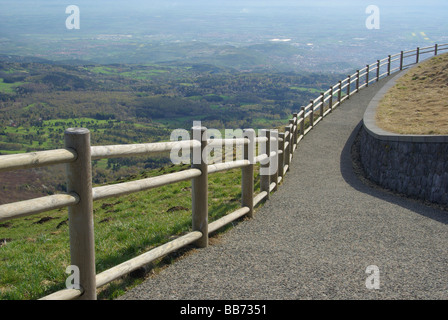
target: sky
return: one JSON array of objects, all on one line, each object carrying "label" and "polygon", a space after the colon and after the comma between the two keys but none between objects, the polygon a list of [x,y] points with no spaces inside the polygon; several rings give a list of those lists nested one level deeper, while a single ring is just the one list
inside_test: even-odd
[{"label": "sky", "polygon": [[[286,16],[290,19],[296,18],[295,24],[291,24],[291,28],[295,28],[303,20],[307,20],[312,28],[319,28],[319,26],[343,24],[347,20],[363,22],[367,16],[364,10],[371,4],[376,5],[381,11],[383,28],[392,27],[398,19],[402,25],[429,25],[448,17],[448,1],[442,0],[413,1],[357,0],[342,0],[336,1],[320,0],[306,1],[298,0],[277,0],[273,1],[251,0],[131,0],[124,1],[120,0],[43,0],[39,1],[23,0],[0,0],[0,33],[4,35],[13,34],[18,30],[22,30],[32,33],[52,33],[63,32],[66,17],[65,8],[70,5],[77,5],[80,9],[83,26],[79,32],[114,31],[120,27],[126,32],[132,32],[137,29],[136,22],[140,25],[150,25],[153,20],[164,16],[165,20],[157,21],[160,25],[172,29],[177,24],[183,25],[187,19],[201,20],[225,28],[232,22],[253,22],[255,28],[262,24],[273,25],[281,23],[282,17]],[[221,21],[214,21],[212,17],[221,16],[228,16],[228,23]],[[313,21],[308,21],[311,16]]]}]

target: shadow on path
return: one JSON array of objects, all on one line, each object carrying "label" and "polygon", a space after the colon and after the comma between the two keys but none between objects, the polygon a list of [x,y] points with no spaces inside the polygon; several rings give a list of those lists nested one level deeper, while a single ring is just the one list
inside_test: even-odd
[{"label": "shadow on path", "polygon": [[[357,175],[352,156],[352,148],[362,124],[361,120],[366,106],[387,80],[382,80],[352,97],[323,121],[302,140],[292,160],[292,164],[280,187],[262,207],[257,209],[254,219],[237,224],[230,230],[222,234],[214,244],[186,256],[124,295],[119,299],[157,299],[180,300],[184,299],[257,300],[322,299],[447,299],[448,213],[415,201],[392,194],[362,181],[362,176]],[[381,290],[371,290],[366,287],[366,266],[376,265],[381,271]]]},{"label": "shadow on path", "polygon": [[448,212],[441,208],[437,205],[410,198],[405,196],[383,188],[379,186],[365,177],[361,164],[357,158],[358,154],[357,138],[364,122],[361,121],[352,132],[343,149],[340,158],[340,168],[342,176],[348,184],[360,192],[368,194],[372,196],[412,211],[416,213],[444,224],[448,224]]}]

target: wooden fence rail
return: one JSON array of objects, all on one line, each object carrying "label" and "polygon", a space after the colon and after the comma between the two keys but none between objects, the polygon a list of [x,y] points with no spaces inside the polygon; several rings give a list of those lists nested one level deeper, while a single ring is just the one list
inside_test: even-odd
[{"label": "wooden fence rail", "polygon": [[[65,289],[41,298],[43,300],[96,299],[96,289],[133,271],[165,255],[192,243],[199,247],[207,247],[209,234],[244,216],[252,218],[254,208],[263,201],[269,199],[269,194],[277,189],[291,165],[291,161],[300,141],[319,122],[352,95],[372,83],[419,62],[422,55],[427,54],[437,55],[444,50],[448,50],[448,44],[437,45],[405,51],[387,57],[358,70],[345,78],[295,113],[281,133],[276,130],[263,130],[258,137],[253,129],[244,130],[244,138],[218,139],[208,139],[206,127],[192,127],[193,140],[142,144],[102,146],[90,146],[90,132],[85,128],[67,129],[65,133],[65,148],[62,149],[0,156],[0,172],[62,164],[67,165],[67,193],[0,205],[0,222],[64,207],[68,207],[71,263],[80,269],[80,289]],[[142,191],[191,179],[192,187],[192,231],[187,234],[98,274],[95,270],[95,259],[93,213],[93,201]],[[97,187],[92,187],[91,161],[101,159],[142,155],[148,156],[177,149],[189,149],[193,155],[201,155],[208,146],[220,147],[243,145],[243,159],[221,163],[210,164],[201,156],[199,163],[193,162],[191,168],[183,171],[135,181]],[[208,223],[208,175],[237,168],[242,169],[242,191],[241,208],[211,223]],[[275,171],[260,176],[260,191],[256,194],[254,188],[254,166],[257,162],[261,165],[260,170],[275,166]],[[262,148],[258,155],[255,154],[257,144]]]}]

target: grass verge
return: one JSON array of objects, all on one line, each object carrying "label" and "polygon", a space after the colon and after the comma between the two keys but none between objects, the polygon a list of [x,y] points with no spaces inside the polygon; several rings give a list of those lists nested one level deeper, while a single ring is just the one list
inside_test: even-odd
[{"label": "grass verge", "polygon": [[[191,183],[186,181],[130,195],[94,202],[94,211],[96,263],[96,272],[99,273],[171,240],[176,237],[191,231]],[[65,287],[65,281],[68,276],[65,271],[70,264],[69,238],[67,209],[62,209],[0,223],[0,300],[20,300],[37,299]],[[241,206],[241,170],[237,169],[226,172],[209,175],[209,223],[235,210]],[[127,288],[133,287],[143,281],[141,275],[137,277],[127,276],[103,287],[98,292],[100,299],[113,299],[125,292]],[[131,180],[135,180],[174,172],[188,168],[187,166],[171,166],[142,173]],[[162,267],[188,250],[187,248],[161,259],[150,266],[151,273]],[[258,169],[255,174],[255,187],[259,189]]]},{"label": "grass verge", "polygon": [[389,90],[380,103],[377,110],[376,121],[379,127],[390,132],[401,134],[438,135],[444,135],[448,134],[448,53],[434,57],[421,63],[414,67],[398,80],[393,88]]}]

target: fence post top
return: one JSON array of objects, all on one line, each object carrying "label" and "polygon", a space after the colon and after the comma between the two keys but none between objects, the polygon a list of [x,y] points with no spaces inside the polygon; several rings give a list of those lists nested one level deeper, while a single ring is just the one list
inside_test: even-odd
[{"label": "fence post top", "polygon": [[199,130],[203,132],[207,130],[208,129],[204,126],[194,126],[193,125],[192,130]]},{"label": "fence post top", "polygon": [[248,129],[243,129],[243,136],[248,139],[249,139],[249,144],[253,143],[256,137],[256,133],[254,129],[252,128],[246,128]]},{"label": "fence post top", "polygon": [[76,135],[82,135],[90,133],[90,131],[86,128],[69,128],[65,130],[65,134]]}]

